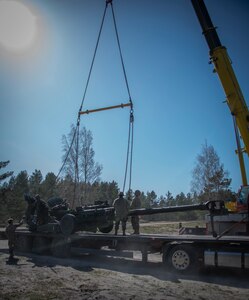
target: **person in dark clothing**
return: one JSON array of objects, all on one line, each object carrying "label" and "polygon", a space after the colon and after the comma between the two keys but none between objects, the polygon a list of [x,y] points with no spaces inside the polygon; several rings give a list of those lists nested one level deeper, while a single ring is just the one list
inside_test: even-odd
[{"label": "person in dark clothing", "polygon": [[16,240],[15,235],[16,228],[23,224],[23,222],[22,221],[17,224],[13,224],[13,219],[11,218],[9,219],[8,220],[8,224],[5,231],[8,239],[9,253],[9,260],[13,260],[14,259],[14,255],[15,241]]},{"label": "person in dark clothing", "polygon": [[[136,190],[135,193],[135,198],[133,199],[131,204],[130,209],[140,209],[141,207],[141,202],[140,198],[141,192],[138,190]],[[138,234],[140,233],[139,228],[139,216],[135,215],[137,216],[131,216],[131,222],[134,232],[133,234]]]}]

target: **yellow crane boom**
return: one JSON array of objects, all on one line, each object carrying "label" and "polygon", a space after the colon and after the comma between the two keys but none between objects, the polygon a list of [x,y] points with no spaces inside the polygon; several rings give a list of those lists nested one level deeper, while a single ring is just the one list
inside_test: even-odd
[{"label": "yellow crane boom", "polygon": [[221,43],[218,36],[215,28],[213,25],[204,2],[203,0],[191,0],[193,6],[203,31],[206,40],[210,50],[210,59],[214,66],[214,70],[218,75],[221,83],[226,95],[226,100],[232,115],[234,116],[235,124],[238,128],[239,132],[244,144],[243,148],[240,147],[240,143],[237,143],[238,149],[238,153],[243,185],[247,185],[247,181],[245,167],[244,165],[243,152],[249,154],[249,111],[235,74],[226,49]]}]

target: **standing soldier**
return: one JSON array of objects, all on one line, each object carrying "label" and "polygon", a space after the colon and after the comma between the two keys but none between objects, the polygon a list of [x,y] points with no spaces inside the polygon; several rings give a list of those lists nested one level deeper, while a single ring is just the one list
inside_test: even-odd
[{"label": "standing soldier", "polygon": [[123,235],[126,235],[125,230],[126,232],[126,223],[128,219],[129,206],[129,202],[122,196],[124,196],[123,192],[120,192],[118,198],[114,200],[113,207],[114,205],[115,213],[115,235],[117,235],[119,227],[120,222],[121,220],[122,226]]},{"label": "standing soldier", "polygon": [[[141,192],[138,190],[136,190],[135,193],[135,197],[132,201],[130,209],[140,209],[141,207],[141,202],[140,198]],[[131,216],[131,222],[134,232],[133,234],[139,234],[139,216],[137,215],[135,216]]]},{"label": "standing soldier", "polygon": [[8,220],[8,224],[6,228],[6,234],[8,239],[9,253],[9,260],[13,260],[14,258],[15,239],[15,232],[17,227],[23,224],[23,222],[22,221],[17,224],[13,224],[13,219],[11,218],[9,219]]}]

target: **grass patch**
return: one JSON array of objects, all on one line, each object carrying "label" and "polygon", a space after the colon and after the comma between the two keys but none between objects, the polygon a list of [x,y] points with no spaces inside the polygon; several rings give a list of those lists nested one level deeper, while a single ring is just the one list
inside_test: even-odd
[{"label": "grass patch", "polygon": [[[147,223],[141,223],[140,226],[140,232],[146,234],[178,234],[179,228],[179,222],[151,222]],[[197,227],[195,226],[201,227],[205,227],[205,222],[203,221],[187,221],[185,222],[181,222],[183,227]]]}]

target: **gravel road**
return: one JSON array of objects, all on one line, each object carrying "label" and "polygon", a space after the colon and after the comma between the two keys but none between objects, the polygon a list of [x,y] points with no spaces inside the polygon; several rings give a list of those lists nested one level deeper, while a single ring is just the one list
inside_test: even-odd
[{"label": "gravel road", "polygon": [[164,268],[160,261],[159,256],[155,255],[150,255],[148,264],[142,263],[140,253],[135,253],[134,259],[108,257],[88,255],[79,258],[59,259],[54,257],[20,253],[16,254],[17,259],[13,264],[8,261],[7,240],[0,240],[0,299],[28,299],[32,300],[49,299],[87,299],[138,300],[160,299],[173,300],[212,300],[216,299],[233,300],[249,300],[249,274],[238,271],[218,270],[207,269],[198,274],[184,275],[172,274]]}]

